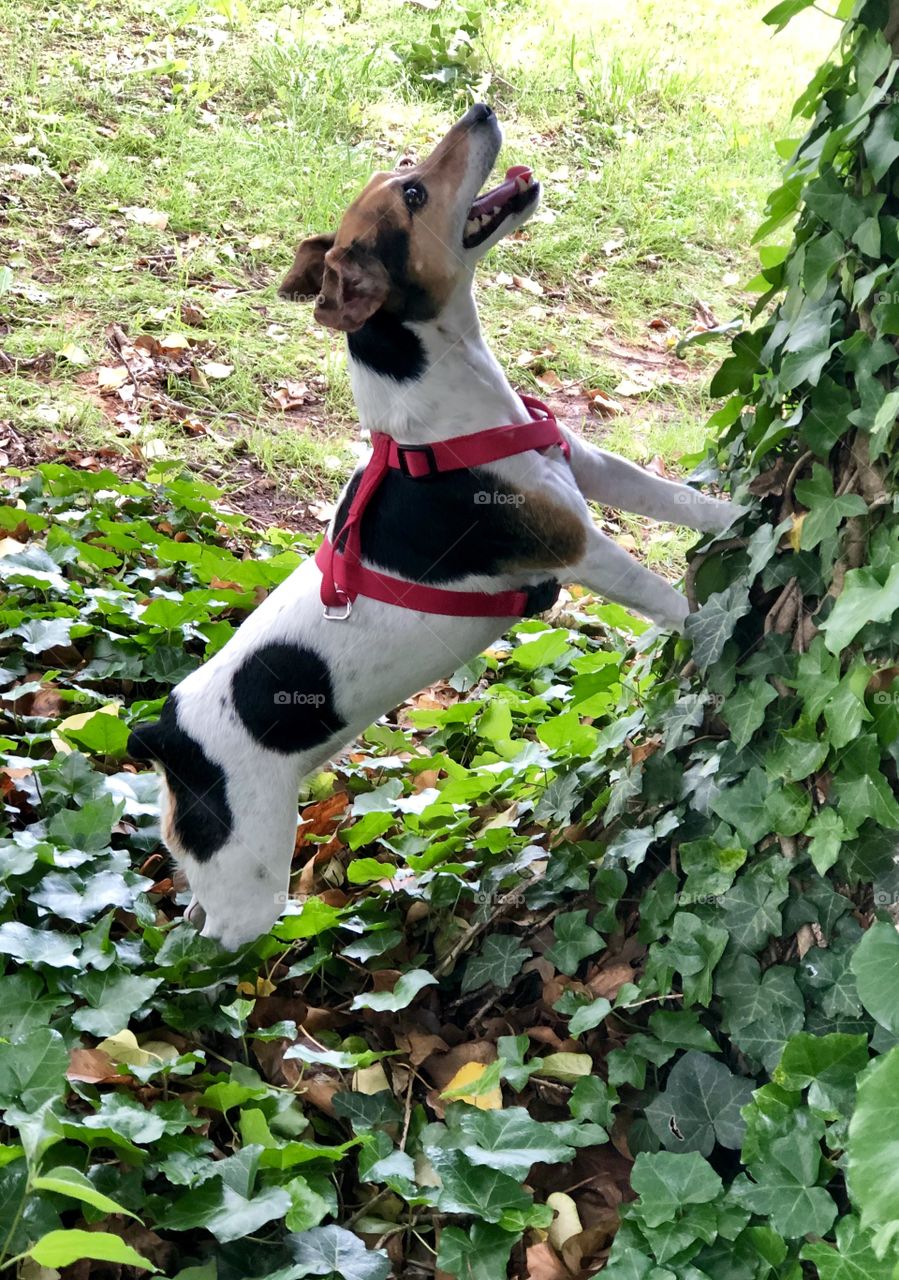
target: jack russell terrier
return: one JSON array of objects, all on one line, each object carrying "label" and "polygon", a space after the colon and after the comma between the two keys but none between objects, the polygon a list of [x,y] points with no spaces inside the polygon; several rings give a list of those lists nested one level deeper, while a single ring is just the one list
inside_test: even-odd
[{"label": "jack russell terrier", "polygon": [[317,321],[347,334],[349,375],[361,423],[371,434],[374,456],[350,478],[322,547],[267,598],[219,653],[175,688],[157,722],[138,726],[130,738],[129,755],[161,766],[163,839],[185,869],[194,896],[187,914],[204,921],[201,933],[234,950],[270,929],[285,901],[297,828],[297,800],[300,781],[371,723],[417,691],[476,656],[519,617],[549,608],[562,583],[578,583],[669,628],[681,630],[689,609],[685,597],[594,527],[588,500],[715,534],[729,526],[740,509],[646,472],[558,427],[545,405],[514,392],[482,337],[472,290],[474,267],[500,239],[522,226],[539,205],[540,186],[526,166],[514,166],[495,189],[479,195],[500,151],[502,133],[492,109],[479,103],[457,122],[425,161],[375,175],[346,211],[337,231],[304,239],[280,291],[282,298],[314,298]]}]

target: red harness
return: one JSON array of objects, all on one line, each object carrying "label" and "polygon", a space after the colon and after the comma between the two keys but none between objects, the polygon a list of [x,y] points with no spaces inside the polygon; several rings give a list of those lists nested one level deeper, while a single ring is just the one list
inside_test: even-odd
[{"label": "red harness", "polygon": [[533,591],[509,590],[496,593],[461,591],[404,580],[362,565],[360,537],[362,515],[390,468],[418,481],[443,472],[473,468],[528,451],[559,446],[567,459],[570,450],[549,408],[537,400],[524,394],[521,398],[531,416],[531,423],[506,425],[425,445],[401,445],[384,433],[372,433],[373,454],[364,471],[346,517],[333,542],[325,537],[314,558],[322,573],[321,596],[327,618],[347,618],[358,594],[403,608],[458,617],[522,617],[533,610]]}]

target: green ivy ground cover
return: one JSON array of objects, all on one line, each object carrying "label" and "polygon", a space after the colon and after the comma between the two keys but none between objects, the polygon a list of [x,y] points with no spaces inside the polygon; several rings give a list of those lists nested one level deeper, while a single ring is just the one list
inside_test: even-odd
[{"label": "green ivy ground cover", "polygon": [[[123,759],[129,723],[155,713],[168,687],[227,640],[234,625],[310,548],[286,533],[255,540],[214,506],[215,494],[166,466],[141,483],[53,465],[16,478],[2,516],[4,736],[0,1012],[0,1245],[6,1265],[102,1276],[141,1266],[192,1279],[325,1276],[655,1280],[895,1280],[899,1272],[899,966],[896,769],[899,734],[895,464],[899,125],[892,84],[899,65],[888,40],[899,5],[846,2],[842,40],[799,108],[811,121],[761,231],[768,238],[799,212],[792,239],[763,248],[759,289],[777,308],[739,338],[715,379],[717,446],[707,462],[752,509],[734,533],[694,555],[687,584],[699,607],[684,641],[652,639],[617,609],[578,598],[550,620],[528,620],[484,657],[368,731],[304,796],[291,911],[269,937],[230,957],[177,921],[181,899],[158,852],[154,779]],[[789,0],[768,15],[773,26],[804,6]]]}]

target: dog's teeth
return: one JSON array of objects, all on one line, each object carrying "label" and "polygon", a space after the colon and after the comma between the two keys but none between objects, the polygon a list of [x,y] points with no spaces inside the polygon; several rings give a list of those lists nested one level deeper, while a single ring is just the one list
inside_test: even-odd
[{"label": "dog's teeth", "polygon": [[522,175],[516,179],[516,186],[519,193],[526,191],[528,189],[529,183],[527,179]]},{"label": "dog's teeth", "polygon": [[488,217],[492,217],[496,215],[499,211],[500,206],[495,206],[488,211]]}]

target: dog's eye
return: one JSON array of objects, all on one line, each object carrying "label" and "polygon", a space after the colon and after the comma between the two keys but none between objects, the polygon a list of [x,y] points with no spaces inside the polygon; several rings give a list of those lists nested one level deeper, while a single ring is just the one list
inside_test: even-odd
[{"label": "dog's eye", "polygon": [[422,208],[427,202],[428,194],[426,188],[420,183],[412,183],[404,188],[404,201],[408,209],[415,210]]}]

